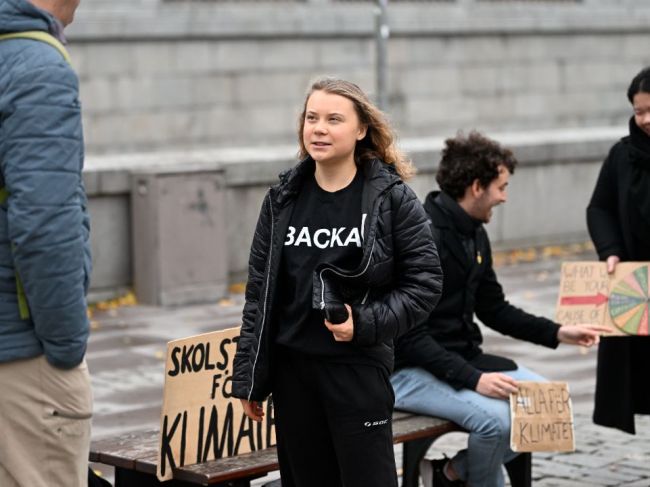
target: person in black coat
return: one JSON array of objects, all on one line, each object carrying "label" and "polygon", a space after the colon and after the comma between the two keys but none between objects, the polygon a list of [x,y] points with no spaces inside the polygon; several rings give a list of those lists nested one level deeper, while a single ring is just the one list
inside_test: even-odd
[{"label": "person in black coat", "polygon": [[272,187],[265,198],[252,244],[242,328],[234,363],[233,395],[241,399],[246,415],[259,422],[263,414],[261,402],[272,392],[282,487],[397,487],[391,420],[394,398],[389,379],[393,366],[393,340],[426,318],[440,297],[442,276],[425,211],[412,190],[403,181],[414,169],[395,146],[391,129],[381,113],[354,83],[327,77],[312,84],[300,120],[300,163],[281,176],[280,184]]},{"label": "person in black coat", "polygon": [[[601,169],[587,212],[588,229],[600,259],[607,262],[608,272],[613,273],[619,261],[650,261],[650,66],[641,71],[632,81],[627,94],[635,112],[629,123],[629,135],[623,138],[613,146]],[[612,336],[603,338],[599,347],[595,404],[593,419],[596,424],[617,428],[631,434],[635,433],[634,414],[650,414],[650,391],[645,374],[650,368],[650,336]]]},{"label": "person in black coat", "polygon": [[443,271],[443,294],[437,306],[423,323],[400,338],[396,345],[396,371],[391,378],[395,392],[397,408],[452,420],[470,432],[468,447],[448,462],[435,461],[434,485],[453,485],[462,481],[473,487],[502,487],[504,483],[501,465],[517,456],[509,449],[510,429],[509,394],[516,392],[518,380],[545,380],[540,376],[505,357],[484,353],[481,348],[482,334],[474,318],[474,314],[486,325],[505,335],[553,348],[560,342],[589,346],[597,342],[600,329],[590,326],[563,327],[545,318],[532,315],[512,305],[506,300],[493,268],[490,241],[483,225],[490,221],[493,208],[506,201],[506,189],[517,162],[511,152],[475,131],[466,136],[460,135],[446,141],[436,178],[442,190],[429,193],[424,207],[430,217]]}]

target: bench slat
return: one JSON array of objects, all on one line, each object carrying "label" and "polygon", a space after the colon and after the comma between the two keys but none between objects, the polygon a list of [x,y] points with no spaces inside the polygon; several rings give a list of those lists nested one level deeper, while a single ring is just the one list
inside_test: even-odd
[{"label": "bench slat", "polygon": [[136,461],[142,458],[150,458],[153,453],[155,467],[156,457],[158,446],[158,431],[152,430],[124,435],[116,438],[100,440],[92,443],[89,457],[91,461],[99,462],[118,467],[136,470]]},{"label": "bench slat", "polygon": [[395,444],[427,437],[436,437],[452,431],[463,431],[461,427],[449,421],[434,417],[410,415],[402,418],[393,421],[393,441]]},{"label": "bench slat", "polygon": [[[174,479],[206,485],[262,475],[279,469],[275,447],[227,458],[212,460],[204,463],[181,467],[174,469]],[[158,431],[150,430],[126,435],[115,438],[96,441],[91,444],[90,460],[155,476],[158,457]],[[451,431],[462,431],[460,427],[448,421],[433,417],[421,416],[401,411],[395,411],[393,418],[393,443],[401,443],[422,438],[435,438]]]},{"label": "bench slat", "polygon": [[244,477],[255,476],[260,476],[279,469],[276,448],[272,447],[259,451],[222,459],[214,460],[199,464],[183,467],[174,471],[174,478],[176,479],[207,484],[233,480]]}]

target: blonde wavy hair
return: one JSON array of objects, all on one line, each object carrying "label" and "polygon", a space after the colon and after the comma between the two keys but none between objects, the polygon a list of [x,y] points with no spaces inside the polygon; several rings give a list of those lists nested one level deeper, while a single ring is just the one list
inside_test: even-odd
[{"label": "blonde wavy hair", "polygon": [[305,121],[307,103],[311,95],[316,91],[320,91],[345,97],[352,102],[361,124],[367,126],[367,132],[364,138],[357,142],[355,150],[355,160],[358,165],[376,158],[394,166],[397,173],[404,181],[415,174],[415,168],[412,163],[402,151],[398,149],[395,142],[396,136],[384,113],[375,106],[361,89],[354,83],[340,79],[327,77],[315,80],[308,91],[299,121],[298,133],[299,147],[299,158],[304,158],[309,155],[303,140],[303,129]]}]

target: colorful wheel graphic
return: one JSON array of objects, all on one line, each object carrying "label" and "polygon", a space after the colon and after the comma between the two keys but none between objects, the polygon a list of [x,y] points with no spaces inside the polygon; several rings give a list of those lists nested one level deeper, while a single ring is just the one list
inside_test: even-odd
[{"label": "colorful wheel graphic", "polygon": [[648,318],[649,297],[648,280],[648,266],[644,266],[639,268],[619,281],[610,293],[609,302],[609,309],[610,315],[616,327],[627,334],[636,335],[649,335]]}]

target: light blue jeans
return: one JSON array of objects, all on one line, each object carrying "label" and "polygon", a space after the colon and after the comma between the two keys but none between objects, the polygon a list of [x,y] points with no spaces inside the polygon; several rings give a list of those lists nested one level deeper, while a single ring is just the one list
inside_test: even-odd
[{"label": "light blue jeans", "polygon": [[[468,389],[457,390],[421,368],[404,368],[391,375],[391,382],[395,392],[395,408],[416,413],[435,416],[453,421],[469,431],[468,447],[455,455],[452,459],[452,466],[462,480],[472,487],[504,487],[503,465],[518,455],[510,449],[510,417],[509,404],[506,400],[490,398]],[[524,367],[519,366],[518,370],[502,372],[516,380],[539,381],[547,380]]]}]

